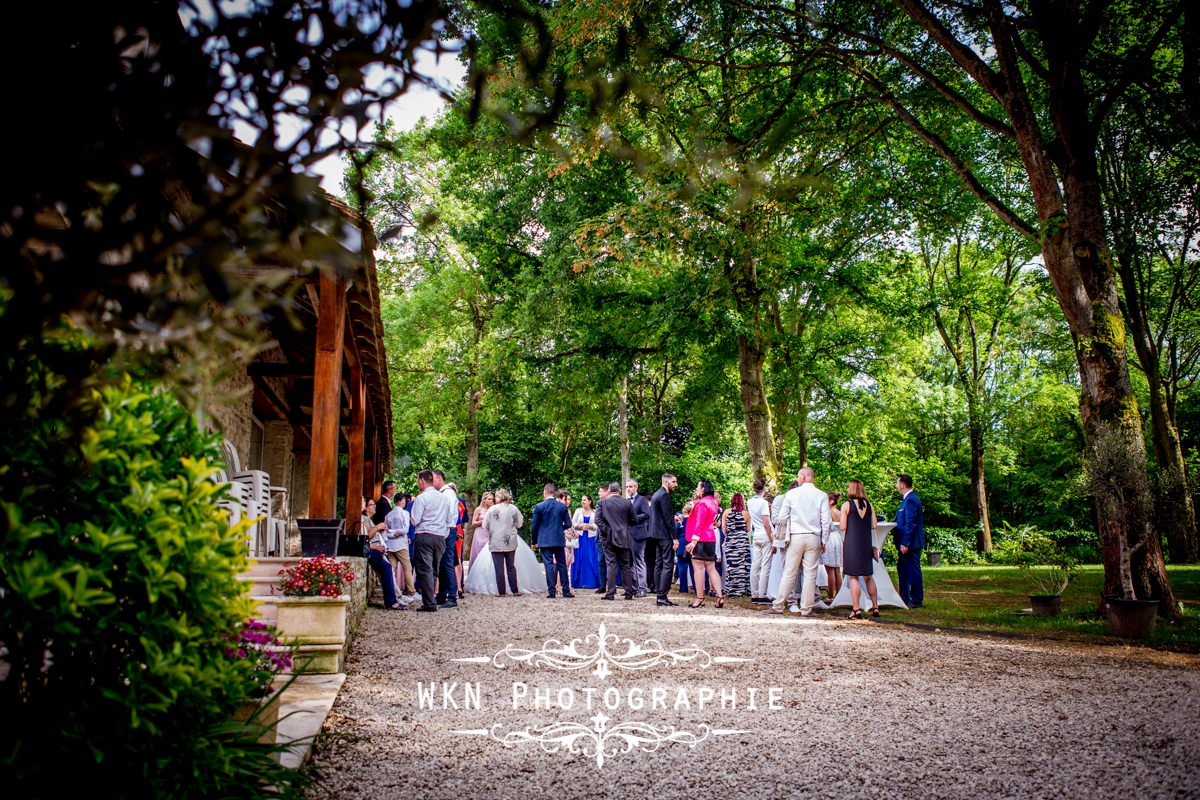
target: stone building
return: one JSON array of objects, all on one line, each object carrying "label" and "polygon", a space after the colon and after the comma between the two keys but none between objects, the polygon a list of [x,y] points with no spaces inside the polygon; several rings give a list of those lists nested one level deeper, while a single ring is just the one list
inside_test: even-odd
[{"label": "stone building", "polygon": [[241,469],[267,471],[271,485],[283,491],[272,491],[272,517],[287,521],[285,555],[299,554],[298,519],[344,517],[357,522],[359,505],[343,503],[345,497],[379,497],[380,484],[391,463],[393,448],[390,393],[374,253],[376,243],[369,222],[339,200],[328,198],[345,222],[335,241],[343,248],[335,269],[298,271],[291,283],[278,289],[280,297],[289,297],[290,315],[275,314],[268,322],[271,341],[251,362],[237,368],[218,387],[205,411],[209,422],[233,446]]}]

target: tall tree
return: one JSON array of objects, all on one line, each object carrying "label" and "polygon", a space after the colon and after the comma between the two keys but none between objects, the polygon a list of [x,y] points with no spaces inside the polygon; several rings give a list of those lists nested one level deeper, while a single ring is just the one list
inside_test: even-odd
[{"label": "tall tree", "polygon": [[919,237],[918,244],[927,295],[925,305],[932,313],[934,326],[952,361],[957,382],[965,396],[970,454],[970,481],[973,518],[978,527],[977,547],[980,552],[991,552],[992,541],[985,472],[985,443],[989,417],[988,381],[993,377],[993,366],[1002,342],[1003,326],[1011,320],[1011,310],[1025,262],[1018,237],[1001,233],[993,243],[972,236],[970,231],[957,231],[949,240],[927,234]]},{"label": "tall tree", "polygon": [[[1129,485],[1148,485],[1140,417],[1126,357],[1125,327],[1120,308],[1120,284],[1108,239],[1097,155],[1099,128],[1124,93],[1136,82],[1184,81],[1179,61],[1170,60],[1171,75],[1160,75],[1165,51],[1187,52],[1196,45],[1182,34],[1183,1],[1176,0],[1139,8],[1097,1],[1086,6],[1053,0],[1010,5],[994,0],[970,4],[935,5],[916,0],[895,0],[899,15],[862,13],[862,8],[828,9],[830,16],[805,15],[814,37],[833,58],[865,78],[882,104],[951,165],[964,183],[1006,224],[1037,243],[1073,337],[1081,383],[1080,409],[1091,452],[1125,450],[1129,456],[1118,463],[1137,465]],[[1132,571],[1138,597],[1160,599],[1163,613],[1176,614],[1159,540],[1149,523],[1149,497],[1136,490],[1100,504],[1100,528],[1105,564],[1105,592],[1119,592],[1122,543],[1146,542],[1133,559]],[[996,155],[1013,157],[1026,176],[1037,223],[1025,219],[989,187],[942,133],[949,121],[995,143]],[[793,31],[794,14],[776,13],[776,31]]]},{"label": "tall tree", "polygon": [[1166,535],[1170,558],[1176,562],[1200,561],[1194,501],[1183,453],[1176,410],[1180,386],[1194,378],[1200,366],[1200,340],[1196,330],[1197,296],[1200,291],[1200,263],[1195,250],[1200,241],[1200,190],[1196,187],[1200,164],[1195,143],[1180,132],[1151,118],[1133,102],[1124,105],[1105,123],[1100,141],[1101,179],[1117,265],[1123,291],[1121,307],[1130,330],[1132,346],[1146,380],[1151,439],[1157,466],[1155,516],[1157,527]]}]

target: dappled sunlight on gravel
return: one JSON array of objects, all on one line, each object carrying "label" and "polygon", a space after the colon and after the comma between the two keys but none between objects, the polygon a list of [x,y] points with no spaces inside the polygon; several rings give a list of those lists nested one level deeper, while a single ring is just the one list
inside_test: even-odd
[{"label": "dappled sunlight on gravel", "polygon": [[[337,798],[463,797],[468,798],[639,798],[928,797],[1200,797],[1200,660],[1193,656],[930,632],[824,615],[812,620],[765,616],[749,608],[698,609],[654,607],[653,599],[605,602],[589,592],[573,599],[467,597],[458,609],[428,614],[371,610],[347,663],[347,682],[326,724],[327,737],[314,756],[324,782]],[[618,639],[610,654],[655,640],[668,652],[700,647],[711,656],[749,661],[660,663],[642,670],[616,668],[601,678],[594,669],[567,671],[501,658],[503,668],[453,659],[491,657],[507,647],[540,651],[553,638],[564,644],[598,633],[601,624]],[[594,755],[545,752],[537,741],[508,746],[468,730],[525,731],[558,722],[587,726],[645,723],[667,730],[698,731],[704,723],[723,732],[696,743],[662,742],[655,749],[611,754],[599,768]],[[418,682],[437,684],[436,708],[418,708]],[[549,697],[573,700],[571,707],[534,708],[533,693],[539,688]],[[462,708],[462,683],[478,685],[482,708]],[[442,708],[442,683],[455,683],[459,707]],[[600,701],[610,689],[621,702],[613,709]],[[768,688],[780,689],[774,709],[767,706]],[[515,683],[529,693],[514,708]],[[580,641],[579,653],[595,653],[596,647]],[[585,689],[591,688],[593,708],[584,707]],[[656,687],[663,707],[649,707]]]}]

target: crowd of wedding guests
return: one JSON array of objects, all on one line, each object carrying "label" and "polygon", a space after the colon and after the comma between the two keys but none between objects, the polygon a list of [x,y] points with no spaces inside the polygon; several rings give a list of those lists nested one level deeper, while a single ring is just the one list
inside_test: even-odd
[{"label": "crowd of wedding guests", "polygon": [[[726,503],[708,480],[701,480],[677,511],[678,479],[668,471],[649,497],[636,480],[599,486],[595,498],[585,493],[574,510],[569,492],[547,483],[541,500],[529,513],[531,547],[519,533],[527,520],[506,489],[485,492],[474,513],[441,471],[421,470],[416,494],[397,493],[394,481],[385,481],[379,501],[363,499],[362,532],[369,537],[369,563],[380,579],[386,608],[431,611],[454,608],[465,592],[522,595],[521,587],[546,593],[548,598],[573,598],[575,590],[589,589],[614,601],[619,586],[626,601],[654,595],[657,605],[672,607],[671,588],[696,596],[689,607],[700,608],[711,598],[719,609],[730,596],[749,596],[756,603],[770,604],[765,614],[797,613],[811,617],[816,606],[830,607],[846,579],[852,603],[851,618],[879,614],[877,564],[882,556],[871,535],[882,518],[868,499],[862,481],[850,481],[844,492],[817,489],[813,469],[804,467],[784,494],[768,498],[763,480],[756,480],[748,493],[734,493]],[[919,553],[924,547],[923,511],[909,475],[899,475],[896,490],[903,496],[892,533],[898,554],[899,597],[909,608],[921,606],[924,598]],[[463,541],[471,536],[466,582],[463,573]],[[823,567],[827,599],[820,599],[817,572]],[[860,577],[871,605],[863,610]]]}]

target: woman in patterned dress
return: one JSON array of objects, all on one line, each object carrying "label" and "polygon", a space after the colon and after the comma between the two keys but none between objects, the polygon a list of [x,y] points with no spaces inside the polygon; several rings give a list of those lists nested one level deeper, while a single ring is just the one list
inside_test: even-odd
[{"label": "woman in patterned dress", "polygon": [[744,497],[739,492],[732,496],[730,508],[725,511],[722,520],[722,526],[724,533],[724,567],[725,596],[742,596],[750,593],[750,566],[751,556],[749,530],[746,522]]}]

